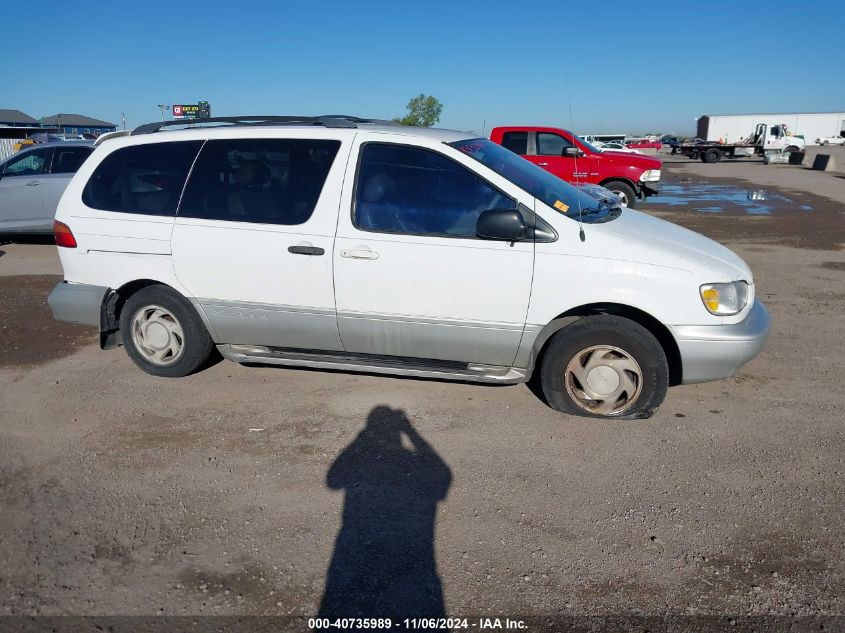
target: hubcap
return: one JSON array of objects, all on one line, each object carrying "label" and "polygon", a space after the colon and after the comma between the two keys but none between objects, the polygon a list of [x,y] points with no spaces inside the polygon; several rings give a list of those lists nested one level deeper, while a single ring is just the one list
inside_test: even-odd
[{"label": "hubcap", "polygon": [[613,191],[613,192],[618,198],[620,202],[623,206],[628,206],[628,198],[625,192],[621,191]]},{"label": "hubcap", "polygon": [[177,362],[184,351],[184,333],[181,325],[174,315],[164,308],[156,305],[149,305],[138,310],[132,320],[132,335],[137,351],[148,361],[159,366],[168,366]]},{"label": "hubcap", "polygon": [[642,372],[638,364],[631,355],[619,348],[605,345],[599,345],[584,349],[572,358],[565,369],[564,381],[568,393],[576,404],[587,412],[608,416],[619,415],[631,408],[638,398],[642,389]]}]

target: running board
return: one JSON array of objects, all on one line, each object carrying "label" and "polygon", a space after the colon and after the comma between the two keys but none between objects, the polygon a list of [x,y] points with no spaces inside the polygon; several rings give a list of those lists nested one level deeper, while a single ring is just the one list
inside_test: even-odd
[{"label": "running board", "polygon": [[234,362],[264,364],[370,373],[464,381],[506,384],[524,383],[527,379],[527,370],[508,367],[459,363],[448,361],[439,362],[434,360],[368,355],[358,355],[342,352],[329,352],[275,348],[260,346],[224,344],[216,346],[223,357]]}]

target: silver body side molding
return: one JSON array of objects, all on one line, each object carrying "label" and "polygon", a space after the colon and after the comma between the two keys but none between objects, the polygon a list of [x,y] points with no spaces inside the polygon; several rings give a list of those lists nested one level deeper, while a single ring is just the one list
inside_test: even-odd
[{"label": "silver body side molding", "polygon": [[223,344],[216,347],[223,357],[234,362],[264,364],[382,374],[450,380],[505,384],[514,384],[524,382],[528,379],[527,372],[523,369],[497,366],[470,364],[464,367],[442,366],[426,363],[415,363],[413,359],[396,359],[361,357],[339,353],[311,353],[300,351],[276,350],[264,346]]}]

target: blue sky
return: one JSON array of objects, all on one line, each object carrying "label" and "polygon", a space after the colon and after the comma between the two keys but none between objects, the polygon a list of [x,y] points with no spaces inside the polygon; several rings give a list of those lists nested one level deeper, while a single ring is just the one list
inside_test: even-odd
[{"label": "blue sky", "polygon": [[343,113],[387,118],[402,115],[409,98],[421,92],[434,95],[445,104],[440,126],[479,132],[498,124],[546,124],[570,127],[570,100],[575,130],[583,133],[694,132],[694,118],[703,113],[775,112],[845,110],[845,8],[840,0],[788,1],[587,1],[509,2],[462,0],[419,2],[185,2],[45,2],[36,5],[10,1],[1,11],[8,45],[0,57],[0,108],[15,108],[37,117],[63,112],[86,114],[118,123],[124,111],[128,127],[161,118],[156,104],[210,102],[213,115]]}]

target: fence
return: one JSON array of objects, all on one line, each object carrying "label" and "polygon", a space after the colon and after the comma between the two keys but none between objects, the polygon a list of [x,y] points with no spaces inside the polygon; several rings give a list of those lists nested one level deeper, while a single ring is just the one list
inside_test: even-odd
[{"label": "fence", "polygon": [[0,138],[0,161],[3,161],[14,153],[14,145],[22,139]]}]

